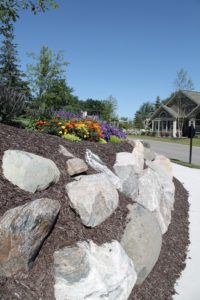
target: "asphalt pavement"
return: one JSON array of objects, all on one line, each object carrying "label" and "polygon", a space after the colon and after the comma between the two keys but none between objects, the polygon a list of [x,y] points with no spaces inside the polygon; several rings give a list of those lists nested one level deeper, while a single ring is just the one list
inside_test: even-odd
[{"label": "asphalt pavement", "polygon": [[[173,143],[163,142],[159,141],[155,141],[143,138],[145,139],[141,139],[143,140],[148,143],[149,143],[151,149],[156,152],[164,155],[169,158],[172,158],[187,162],[189,162],[190,145],[185,145]],[[195,164],[200,165],[200,147],[197,147],[193,146],[192,149],[192,163]],[[136,139],[134,138],[129,138],[132,139]]]}]

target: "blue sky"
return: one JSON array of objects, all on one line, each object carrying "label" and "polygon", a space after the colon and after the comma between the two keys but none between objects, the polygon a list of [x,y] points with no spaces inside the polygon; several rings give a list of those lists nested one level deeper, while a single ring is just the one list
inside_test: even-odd
[{"label": "blue sky", "polygon": [[61,0],[56,2],[61,6],[56,10],[50,10],[44,14],[34,15],[27,11],[20,12],[20,18],[16,25],[16,38],[21,66],[25,69],[27,63],[31,62],[25,53],[30,52],[38,53],[43,44],[49,47],[55,52],[62,50],[65,58],[70,63],[66,70],[67,83],[74,89],[74,94],[84,100],[88,98],[99,99],[105,99],[112,95],[118,100],[118,115],[132,118],[142,103],[148,101],[155,101],[157,96],[163,99],[169,96],[174,89],[174,82],[177,71],[181,68],[185,69],[194,84],[195,90],[200,91],[200,16],[200,0],[194,0],[70,0]]}]

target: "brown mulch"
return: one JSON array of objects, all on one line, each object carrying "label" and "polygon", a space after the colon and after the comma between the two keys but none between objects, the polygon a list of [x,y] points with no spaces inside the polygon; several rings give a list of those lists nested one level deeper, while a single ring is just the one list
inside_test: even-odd
[{"label": "brown mulch", "polygon": [[[101,157],[101,158],[111,170],[115,160],[115,152],[128,151],[132,151],[132,146],[127,143],[112,143],[105,145],[87,142],[82,142],[74,143],[65,141],[55,136],[28,132],[28,131],[5,125],[0,123],[0,166],[2,162],[2,157],[5,150],[10,149],[18,149],[26,151],[52,159],[56,164],[61,172],[61,176],[58,183],[49,187],[47,190],[33,194],[23,191],[10,183],[2,176],[2,168],[0,167],[0,216],[2,216],[7,210],[36,199],[45,197],[58,200],[62,207],[57,221],[52,232],[44,243],[34,263],[32,268],[25,278],[16,277],[14,278],[4,278],[0,277],[0,300],[22,299],[25,300],[54,300],[53,253],[60,248],[74,244],[78,241],[90,239],[99,244],[115,239],[119,241],[122,235],[125,225],[125,219],[128,211],[127,204],[132,202],[122,194],[120,194],[119,208],[104,222],[100,225],[94,228],[87,228],[81,224],[80,219],[69,206],[65,196],[65,184],[73,180],[66,172],[66,162],[67,158],[58,152],[59,143],[64,146],[77,157],[84,158],[86,148],[88,148]],[[142,285],[134,288],[128,300],[153,300],[171,299],[175,291],[174,286],[175,282],[184,268],[187,249],[189,243],[188,226],[188,196],[186,191],[177,179],[175,179],[176,195],[175,208],[172,214],[172,221],[167,232],[163,237],[163,242],[160,256],[153,270]],[[89,168],[88,174],[92,174],[96,172]]]}]

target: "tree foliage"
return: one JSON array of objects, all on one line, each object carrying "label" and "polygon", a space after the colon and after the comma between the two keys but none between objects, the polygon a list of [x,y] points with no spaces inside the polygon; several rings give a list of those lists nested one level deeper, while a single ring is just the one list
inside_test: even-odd
[{"label": "tree foliage", "polygon": [[[45,99],[44,95],[46,95],[53,92],[53,89],[59,89],[59,93],[63,92],[64,84],[64,78],[65,68],[68,64],[63,57],[62,52],[58,52],[57,54],[53,54],[52,50],[45,46],[43,46],[40,51],[39,56],[33,53],[29,53],[29,56],[33,59],[34,63],[27,65],[27,73],[29,80],[31,83],[31,87],[34,94],[37,98],[45,104]],[[65,83],[65,90],[67,88]],[[69,93],[69,87],[68,90]]]},{"label": "tree foliage", "polygon": [[10,32],[5,35],[3,42],[2,40],[2,45],[0,49],[0,84],[8,87],[12,87],[19,91],[19,92],[24,93],[27,95],[30,95],[30,91],[28,86],[28,82],[22,79],[26,75],[20,70],[20,66],[18,64],[18,59],[17,46],[14,42],[14,36],[12,27],[10,27]]},{"label": "tree foliage", "polygon": [[148,101],[142,104],[139,109],[136,113],[134,117],[134,126],[141,129],[144,128],[144,121],[149,118],[154,111],[154,104]]},{"label": "tree foliage", "polygon": [[19,17],[19,10],[20,8],[24,9],[28,9],[32,11],[35,15],[39,12],[44,12],[51,7],[53,8],[57,8],[58,4],[53,0],[1,0],[0,3],[0,33],[4,35],[5,35],[7,31],[9,31],[11,23],[16,22]]},{"label": "tree foliage", "polygon": [[114,98],[111,94],[107,99],[102,101],[102,109],[101,116],[105,121],[109,122],[113,119],[116,118],[117,102],[116,98]]}]

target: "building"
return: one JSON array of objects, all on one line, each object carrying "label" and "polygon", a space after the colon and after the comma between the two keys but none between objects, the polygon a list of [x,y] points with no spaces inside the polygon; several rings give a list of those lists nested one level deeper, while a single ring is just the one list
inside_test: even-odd
[{"label": "building", "polygon": [[186,136],[188,135],[188,127],[192,123],[194,126],[196,131],[196,135],[200,135],[200,92],[192,91],[178,91],[171,98],[166,105],[162,105],[155,111],[151,117],[152,128],[152,132],[159,136],[171,136],[175,137]]}]

